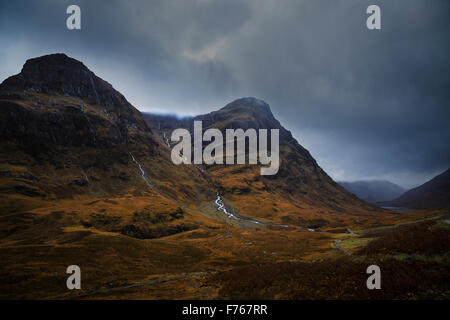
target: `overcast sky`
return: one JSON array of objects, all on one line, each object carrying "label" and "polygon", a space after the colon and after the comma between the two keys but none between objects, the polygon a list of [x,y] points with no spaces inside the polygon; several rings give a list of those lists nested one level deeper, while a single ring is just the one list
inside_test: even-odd
[{"label": "overcast sky", "polygon": [[[51,53],[62,52],[83,62],[99,76],[109,82],[141,111],[187,114],[193,115],[213,111],[239,97],[252,96],[260,98],[269,103],[274,114],[335,180],[386,179],[406,187],[414,187],[450,167],[450,0],[398,0],[394,1],[358,0],[182,0],[137,1],[99,0],[74,1],[57,0],[25,1],[0,1],[0,81],[19,72],[26,59]],[[82,14],[82,30],[69,32],[66,27],[66,7],[71,4],[79,4]],[[366,25],[366,9],[371,3],[381,6],[381,30],[367,30]]]}]

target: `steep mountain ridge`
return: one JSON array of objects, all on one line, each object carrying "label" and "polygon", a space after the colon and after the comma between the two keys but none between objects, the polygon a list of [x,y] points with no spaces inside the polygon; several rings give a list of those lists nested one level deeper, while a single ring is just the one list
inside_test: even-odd
[{"label": "steep mountain ridge", "polygon": [[202,169],[212,185],[223,195],[227,198],[229,204],[236,210],[245,215],[285,223],[305,225],[305,216],[309,219],[319,219],[331,214],[332,216],[350,212],[354,215],[363,215],[381,210],[361,200],[336,183],[323,171],[309,152],[298,143],[289,131],[285,129],[273,115],[269,105],[262,100],[250,97],[235,100],[219,110],[191,118],[179,119],[172,116],[157,116],[150,114],[143,114],[150,128],[160,128],[159,133],[164,136],[166,142],[172,131],[177,128],[186,128],[193,134],[194,121],[202,121],[203,131],[213,127],[221,130],[224,135],[226,129],[278,129],[280,136],[280,168],[277,174],[273,176],[260,176],[260,165],[214,165],[202,166]]},{"label": "steep mountain ridge", "polygon": [[[61,145],[87,145],[98,147],[126,144],[129,139],[135,138],[143,142],[151,143],[151,139],[144,137],[149,130],[139,111],[135,108],[117,91],[107,82],[99,78],[82,63],[63,54],[54,54],[28,60],[19,74],[8,78],[0,85],[0,98],[2,102],[1,133],[5,137],[27,143],[55,143]],[[22,122],[27,125],[17,126],[11,125]]]},{"label": "steep mountain ridge", "polygon": [[[0,86],[0,131],[1,135],[0,146],[1,175],[5,178],[0,187],[0,191],[12,198],[19,196],[33,196],[40,199],[65,198],[84,196],[121,195],[131,192],[137,193],[150,192],[152,188],[162,184],[161,188],[170,191],[177,196],[188,194],[192,199],[196,199],[191,190],[196,188],[187,187],[176,181],[176,177],[182,177],[187,172],[189,178],[182,181],[191,181],[202,187],[201,177],[184,168],[179,168],[172,164],[164,149],[145,122],[140,112],[107,82],[99,78],[82,63],[63,54],[55,54],[27,60],[21,73],[5,80]],[[21,203],[27,199],[7,199],[5,203],[17,201]],[[22,176],[34,177],[32,180],[17,180]]]},{"label": "steep mountain ridge", "polygon": [[280,142],[281,144],[292,139],[291,133],[283,127],[281,125],[279,121],[274,117],[269,105],[262,100],[252,97],[246,97],[244,98],[236,99],[219,110],[211,112],[207,114],[194,117],[193,121],[202,121],[205,128],[209,128],[213,126],[219,129],[227,129],[225,128],[235,129],[239,128],[246,130],[251,128],[256,130],[263,129],[280,129]]},{"label": "steep mountain ridge", "polygon": [[[53,95],[61,95],[81,98],[86,100],[91,104],[101,105],[107,107],[121,108],[125,111],[137,111],[125,98],[125,97],[113,88],[111,84],[98,77],[81,62],[62,53],[57,53],[27,60],[19,74],[9,77],[3,82],[1,87],[6,90],[15,90],[13,89],[26,90]],[[129,108],[129,110],[124,109]]]}]

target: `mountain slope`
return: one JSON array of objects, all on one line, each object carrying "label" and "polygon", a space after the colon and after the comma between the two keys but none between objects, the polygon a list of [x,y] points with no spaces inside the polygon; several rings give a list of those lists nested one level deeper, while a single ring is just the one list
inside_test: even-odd
[{"label": "mountain slope", "polygon": [[396,199],[383,203],[385,205],[400,207],[404,207],[416,209],[435,209],[450,208],[450,169],[447,170],[434,178],[418,187],[411,189]]},{"label": "mountain slope", "polygon": [[384,201],[388,201],[396,198],[403,194],[407,190],[395,184],[388,181],[380,180],[374,180],[368,181],[363,180],[359,181],[347,182],[343,181],[337,182],[347,190],[355,195],[361,199],[373,203]]},{"label": "mountain slope", "polygon": [[97,77],[80,62],[61,53],[28,60],[19,74],[6,79],[0,86],[0,121],[3,173],[12,177],[23,174],[35,177],[33,181],[25,184],[24,188],[36,188],[44,196],[66,197],[72,194],[83,193],[93,186],[94,193],[102,191],[108,193],[120,188],[120,182],[115,189],[112,176],[117,176],[118,181],[125,182],[129,174],[121,165],[132,161],[128,152],[137,151],[150,155],[155,154],[156,145],[151,136],[151,132],[143,120],[140,112],[128,103],[126,99],[109,84]]},{"label": "mountain slope", "polygon": [[335,220],[340,215],[339,220],[346,219],[347,215],[355,216],[371,214],[381,210],[363,201],[362,201],[332,180],[317,164],[313,158],[274,117],[268,104],[258,99],[252,98],[242,98],[234,101],[217,111],[187,119],[178,120],[172,116],[157,116],[144,113],[144,117],[151,128],[158,128],[161,135],[169,137],[172,130],[178,127],[188,129],[193,136],[193,121],[202,121],[203,130],[210,128],[216,128],[222,131],[225,138],[225,129],[279,129],[280,135],[280,159],[281,163],[278,173],[273,176],[260,176],[260,165],[217,165],[201,166],[211,184],[226,198],[232,209],[247,216],[290,224],[303,225],[314,219]]},{"label": "mountain slope", "polygon": [[0,86],[0,151],[1,177],[0,192],[3,196],[2,203],[7,211],[16,211],[23,207],[22,203],[67,199],[83,196],[95,197],[108,196],[120,196],[130,192],[137,195],[151,192],[156,198],[169,191],[174,198],[197,200],[202,197],[206,183],[196,171],[178,167],[171,162],[167,152],[144,121],[140,112],[107,82],[99,78],[82,63],[63,54],[53,54],[26,61],[20,74],[8,78]]}]

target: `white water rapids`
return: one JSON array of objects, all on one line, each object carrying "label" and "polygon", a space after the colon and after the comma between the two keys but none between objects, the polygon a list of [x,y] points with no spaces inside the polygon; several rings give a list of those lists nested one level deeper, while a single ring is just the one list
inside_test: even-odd
[{"label": "white water rapids", "polygon": [[[217,210],[220,211],[224,212],[229,218],[234,218],[232,219],[240,220],[240,218],[239,218],[232,213],[227,211],[227,210],[223,201],[219,194],[217,194],[217,198],[215,202],[215,203],[218,207]],[[258,223],[260,222],[256,222],[254,223]]]}]

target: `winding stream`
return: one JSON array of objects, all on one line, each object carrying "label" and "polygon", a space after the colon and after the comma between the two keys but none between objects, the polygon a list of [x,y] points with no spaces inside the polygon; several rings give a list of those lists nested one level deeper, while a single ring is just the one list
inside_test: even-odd
[{"label": "winding stream", "polygon": [[[217,193],[217,200],[216,198],[215,203],[217,206],[217,210],[222,212],[226,214],[228,218],[251,223],[264,225],[271,226],[286,228],[292,227],[292,226],[264,221],[257,220],[253,218],[249,218],[240,216],[237,216],[234,212],[232,213],[227,210],[225,206],[224,202],[219,193]],[[294,227],[297,228],[301,228],[299,227]]]},{"label": "winding stream", "polygon": [[[218,207],[217,210],[223,212],[230,218],[238,220],[243,220],[241,219],[230,212],[228,212],[225,206],[224,202],[218,193],[217,194],[217,198],[215,202],[215,203]],[[260,222],[254,221],[251,222],[258,223]]]}]

